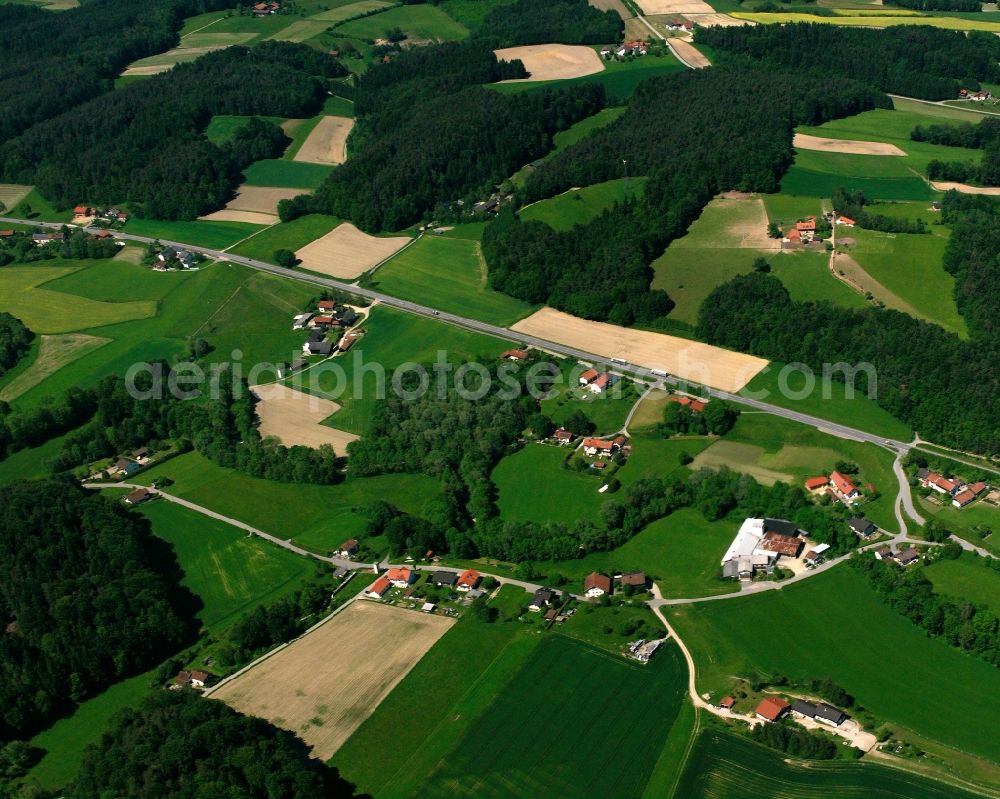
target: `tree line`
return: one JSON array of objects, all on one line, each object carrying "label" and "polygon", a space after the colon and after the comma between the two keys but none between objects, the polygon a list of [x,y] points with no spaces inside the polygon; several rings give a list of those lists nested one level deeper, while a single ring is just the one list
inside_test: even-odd
[{"label": "tree line", "polygon": [[891,0],[891,5],[916,11],[942,11],[979,12],[983,10],[981,0]]},{"label": "tree line", "polygon": [[259,121],[246,125],[232,142],[216,147],[203,132],[214,114],[304,117],[317,113],[325,98],[328,81],[347,72],[336,59],[303,45],[268,40],[253,48],[233,47],[208,54],[191,63],[179,65],[164,74],[117,89],[37,124],[0,148],[0,174],[5,180],[34,184],[59,209],[83,202],[95,205],[126,204],[136,215],[166,219],[191,219],[223,206],[242,179],[241,171],[253,157],[274,155],[284,140],[273,124]]},{"label": "tree line", "polygon": [[352,158],[332,172],[313,195],[303,195],[279,204],[279,214],[284,222],[304,213],[330,213],[348,219],[369,232],[401,229],[429,215],[440,204],[481,198],[526,162],[539,158],[551,149],[553,134],[600,110],[605,102],[603,88],[590,84],[507,95],[479,84],[526,75],[520,62],[498,62],[488,42],[472,41],[403,51],[388,63],[375,66],[358,80],[355,105],[357,123],[351,138]]},{"label": "tree line", "polygon": [[927,232],[926,226],[922,220],[912,220],[885,214],[872,213],[866,208],[867,200],[861,190],[849,190],[839,187],[832,192],[832,204],[837,214],[853,219],[857,226],[863,229],[885,232],[919,234]]},{"label": "tree line", "polygon": [[80,229],[65,226],[60,230],[63,236],[62,240],[51,240],[40,246],[34,242],[31,231],[16,231],[12,236],[0,238],[0,266],[16,263],[29,263],[63,258],[70,259],[102,259],[111,258],[119,252],[119,246],[112,237],[98,238]]},{"label": "tree line", "polygon": [[5,628],[0,637],[0,741],[31,735],[75,704],[127,676],[147,669],[184,644],[194,632],[190,623],[192,595],[179,588],[173,554],[152,535],[148,523],[115,503],[83,490],[72,481],[50,480],[19,482],[0,488],[0,623]]},{"label": "tree line", "polygon": [[965,182],[971,181],[990,186],[1000,185],[1000,121],[987,117],[978,123],[940,124],[917,126],[911,131],[911,139],[915,141],[971,149],[980,149],[984,151],[981,161],[947,162],[935,159],[928,163],[928,177],[932,180]]},{"label": "tree line", "polygon": [[801,728],[791,723],[764,723],[755,725],[749,732],[750,738],[771,748],[797,758],[820,760],[831,760],[837,757],[838,751],[836,743],[828,738]]},{"label": "tree line", "polygon": [[800,73],[795,86],[810,93],[822,82],[849,76],[885,92],[932,100],[957,98],[960,88],[978,89],[981,81],[993,82],[1000,78],[1000,39],[991,33],[950,31],[926,26],[901,25],[882,30],[845,27],[825,24],[794,23],[783,25],[697,28],[696,41],[712,48],[722,65],[734,58],[748,58],[782,68],[793,68]]},{"label": "tree line", "polygon": [[655,323],[672,310],[673,302],[662,290],[651,290],[652,263],[673,239],[681,237],[713,196],[725,190],[776,191],[783,174],[792,161],[792,129],[795,124],[813,124],[877,107],[888,107],[888,98],[852,80],[818,83],[808,94],[799,90],[800,76],[745,64],[739,69],[721,67],[646,80],[638,88],[628,109],[619,119],[550,158],[533,171],[516,198],[520,205],[553,196],[576,186],[586,186],[633,174],[649,175],[643,196],[617,205],[589,223],[562,233],[540,222],[525,222],[507,209],[485,230],[482,244],[491,287],[532,303],[545,303],[585,318],[606,320],[616,324]]},{"label": "tree line", "polygon": [[0,312],[0,378],[20,361],[28,352],[34,339],[34,334],[21,320],[6,312]]},{"label": "tree line", "polygon": [[542,44],[553,42],[572,45],[593,44],[613,44],[621,41],[624,33],[624,22],[615,10],[599,10],[584,0],[517,0],[513,4],[497,6],[487,14],[475,35],[490,40],[495,47]]},{"label": "tree line", "polygon": [[[1000,666],[1000,621],[995,613],[985,605],[943,596],[934,592],[932,583],[919,568],[902,568],[892,563],[877,560],[872,553],[864,553],[851,557],[850,564],[864,576],[883,601],[918,625],[931,636],[942,638],[951,645],[976,656],[995,666]],[[951,550],[954,557],[961,555],[961,549],[954,545]]]}]

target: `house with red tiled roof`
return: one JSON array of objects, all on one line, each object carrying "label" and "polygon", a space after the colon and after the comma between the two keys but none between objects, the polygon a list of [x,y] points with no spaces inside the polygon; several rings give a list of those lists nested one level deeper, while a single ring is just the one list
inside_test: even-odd
[{"label": "house with red tiled roof", "polygon": [[860,494],[854,483],[847,477],[838,471],[834,470],[830,476],[830,482],[839,494],[845,499],[850,500],[857,498]]},{"label": "house with red tiled roof", "polygon": [[611,593],[612,589],[612,583],[611,578],[603,574],[597,572],[593,572],[585,577],[584,582],[584,595],[589,598],[596,598]]},{"label": "house with red tiled roof", "polygon": [[308,327],[312,328],[323,327],[330,327],[336,324],[336,320],[330,315],[316,315],[308,323]]},{"label": "house with red tiled roof", "polygon": [[805,233],[814,233],[816,229],[816,218],[813,215],[805,220],[796,223],[796,229],[800,234]]},{"label": "house with red tiled roof", "polygon": [[703,411],[707,403],[704,401],[696,399],[684,395],[674,394],[667,398],[667,402],[675,403],[696,413]]},{"label": "house with red tiled roof", "polygon": [[613,442],[602,439],[592,437],[584,439],[582,444],[585,454],[592,456],[598,455],[602,457],[606,457],[611,455],[615,448]]},{"label": "house with red tiled roof", "polygon": [[404,588],[416,581],[416,573],[408,567],[395,567],[389,569],[384,575],[394,587]]},{"label": "house with red tiled roof", "polygon": [[515,361],[519,361],[528,360],[529,354],[526,350],[520,349],[511,349],[501,353],[499,357],[501,359]]},{"label": "house with red tiled roof", "polygon": [[844,225],[849,227],[853,227],[856,225],[856,221],[848,217],[840,215],[835,214],[836,224],[840,225]]},{"label": "house with red tiled roof", "polygon": [[599,374],[596,369],[590,368],[581,373],[579,380],[579,385],[587,385],[597,378]]},{"label": "house with red tiled roof", "polygon": [[925,470],[918,471],[918,478],[922,487],[931,489],[939,493],[953,495],[958,492],[960,486],[956,481],[946,478],[941,474],[937,472]]},{"label": "house with red tiled roof", "polygon": [[727,710],[731,710],[735,704],[735,699],[731,696],[727,695],[721,699],[719,703],[719,708]]},{"label": "house with red tiled roof", "polygon": [[321,300],[317,303],[317,307],[320,312],[327,314],[329,314],[333,312],[336,306],[335,301],[326,299],[325,300]]},{"label": "house with red tiled roof", "polygon": [[366,596],[370,598],[381,598],[390,588],[392,584],[386,576],[380,576],[368,589],[366,592]]},{"label": "house with red tiled roof", "polygon": [[470,569],[463,572],[459,577],[456,584],[457,591],[467,592],[476,588],[482,580],[481,574],[475,570]]},{"label": "house with red tiled roof", "polygon": [[830,481],[828,477],[824,476],[818,476],[809,478],[804,481],[804,486],[807,491],[812,492],[818,492],[828,486]]},{"label": "house with red tiled roof", "polygon": [[589,386],[589,390],[593,393],[597,394],[601,393],[611,386],[615,382],[609,373],[602,373],[597,378],[590,382]]},{"label": "house with red tiled roof", "polygon": [[789,712],[791,707],[790,703],[779,697],[767,697],[761,701],[755,710],[756,717],[767,722],[772,722],[776,721]]},{"label": "house with red tiled roof", "polygon": [[552,437],[556,441],[561,445],[570,444],[575,437],[575,434],[561,427],[555,430]]}]

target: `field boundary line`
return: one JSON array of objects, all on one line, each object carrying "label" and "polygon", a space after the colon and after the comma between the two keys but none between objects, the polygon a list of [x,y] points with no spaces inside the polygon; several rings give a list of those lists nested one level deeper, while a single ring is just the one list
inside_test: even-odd
[{"label": "field boundary line", "polygon": [[297,641],[303,638],[329,621],[358,599],[357,595],[334,610],[328,615],[296,637],[273,648],[242,668],[225,678],[215,685],[205,690],[201,695],[208,697],[217,690],[258,665]]},{"label": "field boundary line", "polygon": [[[179,38],[179,42],[183,42],[183,39],[194,34],[199,32],[225,19],[225,17],[219,17],[211,22],[180,37]],[[179,44],[178,46],[183,46]]]},{"label": "field boundary line", "polygon": [[221,252],[228,252],[235,247],[280,224],[280,221],[267,226],[265,226],[246,237],[221,250]]}]

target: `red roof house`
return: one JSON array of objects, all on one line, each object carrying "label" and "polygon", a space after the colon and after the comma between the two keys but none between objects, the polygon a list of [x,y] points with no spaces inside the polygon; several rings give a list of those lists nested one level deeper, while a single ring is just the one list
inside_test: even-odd
[{"label": "red roof house", "polygon": [[460,575],[456,584],[456,589],[460,591],[468,591],[476,588],[482,579],[481,574],[475,570],[470,569],[465,571]]},{"label": "red roof house", "polygon": [[584,451],[587,455],[609,455],[612,453],[614,446],[613,442],[597,438],[585,438],[582,444]]},{"label": "red roof house", "polygon": [[590,368],[592,369],[588,369],[581,374],[579,378],[579,383],[582,385],[586,385],[590,383],[597,378],[599,373],[594,369]]},{"label": "red roof house", "polygon": [[796,222],[796,229],[800,234],[804,232],[814,233],[816,229],[816,222],[815,217],[809,217],[804,221]]},{"label": "red roof house", "polygon": [[836,490],[846,498],[851,499],[857,497],[859,493],[854,483],[847,477],[838,471],[833,471],[830,476],[830,481]]},{"label": "red roof house", "polygon": [[515,361],[521,361],[525,360],[529,357],[529,353],[525,350],[521,349],[510,349],[500,354],[500,359],[512,360]]},{"label": "red roof house", "polygon": [[408,567],[395,567],[389,569],[384,575],[395,587],[406,587],[415,581],[416,577],[416,573]]},{"label": "red roof house", "polygon": [[735,699],[731,696],[726,696],[721,699],[719,706],[720,708],[730,710],[735,704]]},{"label": "red roof house", "polygon": [[593,572],[585,577],[584,582],[584,593],[586,597],[594,598],[602,596],[606,594],[610,594],[612,590],[612,583],[611,578],[603,574],[597,572]]},{"label": "red roof house", "polygon": [[388,591],[392,584],[386,576],[381,576],[372,584],[366,592],[366,596],[373,598],[380,598]]},{"label": "red roof house", "polygon": [[824,476],[817,476],[805,480],[804,487],[809,491],[816,491],[827,486],[830,481],[828,477]]},{"label": "red roof house", "polygon": [[767,697],[761,701],[755,710],[755,714],[758,718],[768,722],[772,722],[776,721],[788,712],[791,706],[787,701],[778,697]]}]

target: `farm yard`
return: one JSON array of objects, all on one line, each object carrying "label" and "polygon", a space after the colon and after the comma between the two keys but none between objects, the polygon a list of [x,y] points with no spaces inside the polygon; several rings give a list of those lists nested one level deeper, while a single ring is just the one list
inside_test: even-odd
[{"label": "farm yard", "polygon": [[358,439],[357,435],[322,425],[323,420],[337,412],[340,406],[336,403],[318,396],[304,393],[278,383],[254,386],[252,390],[259,399],[256,409],[260,422],[259,430],[262,437],[275,436],[286,446],[300,445],[315,448],[325,444],[331,445],[336,453],[344,455],[348,443]]},{"label": "farm yard", "polygon": [[358,600],[293,643],[212,692],[211,696],[243,712],[267,719],[276,725],[294,732],[306,742],[315,757],[325,760],[335,754],[342,744],[454,622],[446,617],[425,614]]},{"label": "farm yard", "polygon": [[594,74],[604,70],[604,65],[598,53],[590,47],[580,45],[542,44],[505,48],[494,51],[498,59],[508,61],[521,60],[530,77],[518,81],[540,81],[572,79]]},{"label": "farm yard", "polygon": [[[1000,757],[1000,740],[981,732],[990,729],[1000,704],[1000,673],[988,664],[951,648],[945,641],[928,638],[922,630],[880,600],[861,575],[846,566],[812,577],[807,581],[751,597],[664,608],[667,616],[691,651],[698,668],[698,689],[718,698],[730,690],[734,675],[782,674],[795,681],[828,676],[877,717],[888,721],[903,739],[915,729],[926,740],[995,761]],[[920,693],[920,702],[913,702],[911,692],[898,690],[900,673]],[[941,674],[949,674],[948,691],[924,689],[937,683]],[[873,667],[872,652],[878,652],[878,668]]]},{"label": "farm yard", "polygon": [[614,325],[582,319],[551,308],[544,308],[512,326],[511,330],[548,339],[608,358],[617,358],[652,369],[660,369],[685,380],[728,391],[738,391],[767,364],[763,359],[668,335],[618,327]]},{"label": "farm yard", "polygon": [[372,285],[382,292],[449,312],[499,325],[508,325],[530,314],[536,308],[519,300],[491,289],[486,284],[486,267],[477,241],[463,238],[451,238],[426,234],[382,265],[372,275]]},{"label": "farm yard", "polygon": [[376,237],[365,233],[346,221],[323,236],[294,251],[302,267],[331,277],[350,280],[355,279],[393,255],[413,240],[408,236],[386,237]]}]

